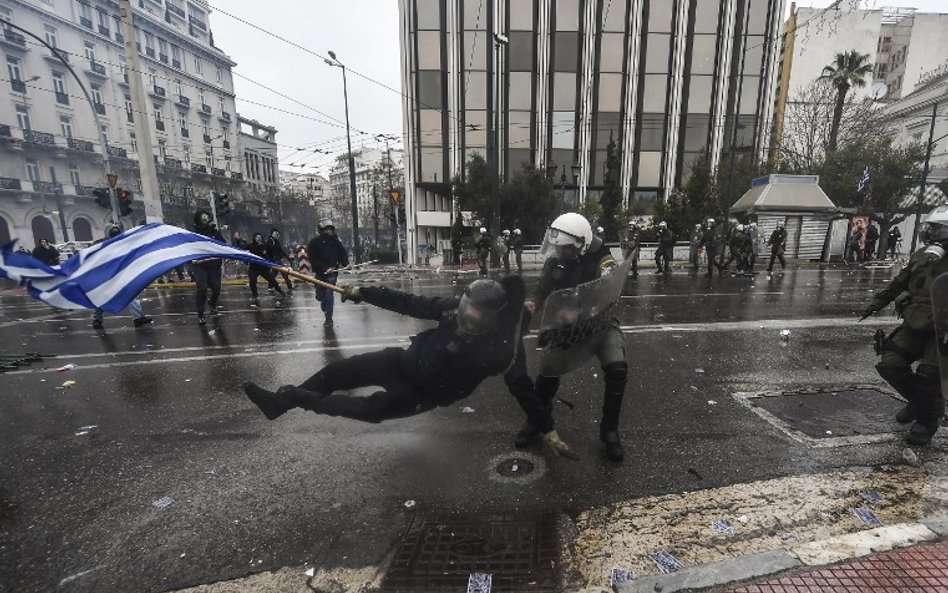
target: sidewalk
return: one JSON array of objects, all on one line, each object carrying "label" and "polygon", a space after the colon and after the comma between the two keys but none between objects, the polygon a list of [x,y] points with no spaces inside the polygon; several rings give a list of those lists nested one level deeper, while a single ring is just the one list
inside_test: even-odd
[{"label": "sidewalk", "polygon": [[860,560],[756,583],[731,590],[731,593],[824,593],[847,592],[872,593],[876,592],[897,593],[931,593],[948,591],[948,542],[943,541],[932,545],[920,545],[886,553]]}]

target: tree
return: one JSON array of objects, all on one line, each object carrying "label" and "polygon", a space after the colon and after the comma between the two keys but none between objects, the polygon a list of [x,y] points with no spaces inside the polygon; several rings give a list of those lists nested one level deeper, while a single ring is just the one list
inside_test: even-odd
[{"label": "tree", "polygon": [[861,54],[855,50],[851,50],[845,53],[837,53],[833,63],[824,67],[820,78],[830,81],[836,89],[836,99],[827,149],[828,152],[836,151],[838,135],[847,93],[851,87],[865,87],[865,76],[872,72],[873,67],[868,54]]},{"label": "tree", "polygon": [[485,158],[480,153],[475,153],[470,156],[466,165],[466,174],[463,180],[459,175],[455,177],[452,182],[456,189],[460,209],[470,211],[484,224],[491,220],[493,215],[492,184],[491,170]]},{"label": "tree", "polygon": [[[915,210],[914,205],[904,209],[900,206],[905,197],[918,185],[924,158],[924,146],[916,143],[904,146],[897,146],[891,136],[883,134],[840,145],[839,149],[828,156],[820,174],[821,186],[836,206],[855,208],[858,214],[871,215],[880,225],[879,254],[884,253],[888,231],[892,226],[901,222]],[[867,167],[869,171],[870,183],[862,191],[858,190],[859,181]]]},{"label": "tree", "polygon": [[515,173],[508,183],[501,185],[501,196],[500,218],[503,229],[521,228],[525,243],[538,243],[542,238],[548,225],[561,212],[561,204],[554,192],[553,184],[544,171],[525,165]]},{"label": "tree", "polygon": [[607,146],[605,170],[604,188],[599,201],[602,208],[602,213],[599,223],[604,229],[604,236],[610,239],[618,238],[617,215],[621,206],[622,198],[622,192],[620,180],[621,168],[621,163],[615,140],[610,133],[610,140]]}]

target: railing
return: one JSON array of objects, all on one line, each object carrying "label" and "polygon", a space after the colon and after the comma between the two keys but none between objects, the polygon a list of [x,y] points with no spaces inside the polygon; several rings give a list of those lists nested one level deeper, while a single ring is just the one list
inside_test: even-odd
[{"label": "railing", "polygon": [[8,138],[12,137],[11,128],[9,125],[4,124],[0,124],[0,137],[8,137]]},{"label": "railing", "polygon": [[80,24],[84,27],[91,29],[93,28],[93,25],[92,20],[84,17],[80,17]]},{"label": "railing", "polygon": [[99,24],[98,29],[99,33],[107,37],[110,37],[111,33],[110,29],[109,28]]},{"label": "railing", "polygon": [[26,85],[24,81],[20,80],[16,80],[10,79],[11,86],[13,91],[20,93],[26,93]]},{"label": "railing", "polygon": [[202,21],[194,17],[189,15],[189,24],[203,31],[207,30],[206,24]]},{"label": "railing", "polygon": [[67,143],[68,147],[72,149],[90,152],[94,152],[95,150],[93,143],[91,141],[83,140],[72,138],[68,138]]},{"label": "railing", "polygon": [[180,60],[172,59],[171,63],[173,68],[177,69],[181,69],[181,64]]},{"label": "railing", "polygon": [[26,46],[26,41],[25,37],[21,34],[13,30],[5,29],[3,33],[3,38],[5,41],[17,46],[25,48]]},{"label": "railing", "polygon": [[222,144],[224,149],[230,149],[230,142],[226,140],[224,140]]},{"label": "railing", "polygon": [[220,114],[220,117],[222,120],[230,122],[231,120],[231,113],[222,111]]},{"label": "railing", "polygon": [[34,191],[43,193],[60,194],[62,193],[62,186],[59,182],[45,181],[33,181]]},{"label": "railing", "polygon": [[177,100],[177,104],[187,107],[190,107],[190,98],[182,95],[179,95]]},{"label": "railing", "polygon": [[69,100],[69,95],[65,93],[60,92],[56,92],[56,101],[61,104],[68,105],[70,101]]},{"label": "railing", "polygon": [[156,129],[160,131],[164,131],[165,130],[165,126],[163,121],[156,121],[155,123]]},{"label": "railing", "polygon": [[216,176],[222,177],[226,177],[226,170],[217,168],[213,168],[212,170],[212,174]]},{"label": "railing", "polygon": [[183,19],[185,19],[186,15],[184,10],[176,6],[170,4],[166,4],[167,11],[178,16]]},{"label": "railing", "polygon": [[169,58],[167,54],[163,54],[159,53],[159,61],[163,63],[168,63]]},{"label": "railing", "polygon": [[90,61],[90,70],[94,73],[104,76],[106,75],[106,67],[102,64],[100,64],[94,61]]},{"label": "railing", "polygon": [[201,107],[201,111],[206,114],[211,114],[212,110],[210,106],[206,104],[202,104]]},{"label": "railing", "polygon": [[162,98],[166,97],[166,89],[160,86],[155,85],[153,88],[153,93],[154,95]]},{"label": "railing", "polygon": [[241,172],[231,172],[231,175],[230,175],[232,179],[242,180],[243,176]]},{"label": "railing", "polygon": [[204,133],[203,138],[204,143],[209,144],[211,143],[211,136]]},{"label": "railing", "polygon": [[203,173],[207,173],[207,168],[206,166],[201,164],[193,163],[191,166],[191,170],[194,172]]},{"label": "railing", "polygon": [[31,130],[24,130],[23,133],[24,141],[38,144],[55,145],[55,140],[53,134]]},{"label": "railing", "polygon": [[145,53],[147,57],[154,58],[155,56],[155,52],[154,48],[150,48],[146,47]]},{"label": "railing", "polygon": [[94,103],[94,108],[96,112],[97,113],[101,115],[105,115],[106,111],[105,105],[101,103]]},{"label": "railing", "polygon": [[182,137],[187,138],[189,138],[189,130],[186,128],[181,128],[181,133]]},{"label": "railing", "polygon": [[108,146],[107,151],[109,156],[123,158],[127,158],[127,152],[125,148],[113,146]]},{"label": "railing", "polygon": [[87,196],[92,195],[93,188],[81,185],[74,185],[75,195],[80,196]]},{"label": "railing", "polygon": [[164,164],[168,167],[172,168],[181,169],[182,167],[182,161],[177,159],[169,158],[166,157],[164,160]]},{"label": "railing", "polygon": [[5,190],[21,190],[22,188],[21,180],[17,178],[0,177],[0,189]]}]

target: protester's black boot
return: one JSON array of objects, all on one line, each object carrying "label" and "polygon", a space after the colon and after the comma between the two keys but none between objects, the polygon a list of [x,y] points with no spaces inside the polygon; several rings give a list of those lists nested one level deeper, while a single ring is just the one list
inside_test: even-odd
[{"label": "protester's black boot", "polygon": [[603,368],[605,383],[605,388],[602,412],[602,421],[600,425],[600,439],[605,446],[605,456],[613,462],[622,462],[624,458],[624,451],[618,429],[622,401],[626,387],[628,367],[626,362],[610,363]]},{"label": "protester's black boot", "polygon": [[514,443],[516,449],[524,449],[529,447],[538,442],[541,436],[541,432],[526,420],[515,436]]},{"label": "protester's black boot", "polygon": [[896,421],[901,424],[908,424],[914,422],[918,416],[918,411],[915,405],[908,403],[898,411],[895,417]]},{"label": "protester's black boot", "polygon": [[273,420],[279,417],[291,409],[295,406],[279,394],[266,390],[251,382],[244,382],[242,386],[249,399],[260,409],[269,420]]},{"label": "protester's black boot", "polygon": [[906,439],[909,444],[921,446],[928,445],[939,428],[940,420],[945,411],[945,402],[941,392],[941,383],[938,369],[930,365],[919,365],[914,375],[915,391],[915,398],[913,403],[917,411],[915,422],[912,426]]}]

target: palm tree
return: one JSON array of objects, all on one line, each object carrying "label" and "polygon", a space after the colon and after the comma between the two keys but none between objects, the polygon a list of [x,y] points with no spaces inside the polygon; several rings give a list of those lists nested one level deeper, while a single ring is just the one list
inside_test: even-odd
[{"label": "palm tree", "polygon": [[835,106],[827,150],[831,152],[836,150],[840,123],[847,93],[851,87],[862,87],[866,85],[865,76],[873,71],[873,65],[867,62],[870,58],[869,54],[861,54],[855,50],[851,50],[845,53],[837,53],[832,64],[825,66],[819,79],[829,81],[836,89],[837,93]]}]

